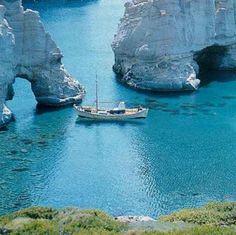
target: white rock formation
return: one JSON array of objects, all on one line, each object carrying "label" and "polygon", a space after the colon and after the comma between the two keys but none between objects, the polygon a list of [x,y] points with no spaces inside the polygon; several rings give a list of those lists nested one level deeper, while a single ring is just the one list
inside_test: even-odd
[{"label": "white rock formation", "polygon": [[50,36],[45,30],[40,20],[39,15],[36,11],[28,10],[24,11],[21,0],[0,0],[0,85],[0,126],[10,120],[11,112],[5,107],[5,100],[11,98],[12,94],[8,91],[12,86],[15,77],[21,77],[26,79],[30,82],[37,101],[42,104],[57,106],[79,101],[83,95],[83,89],[78,81],[74,80],[66,71],[61,61],[62,55],[60,50]]},{"label": "white rock formation", "polygon": [[14,79],[14,70],[13,72],[14,64],[14,36],[11,29],[8,24],[4,17],[6,11],[4,6],[0,5],[0,127],[3,126],[1,125],[10,121],[12,115],[10,111],[5,105],[5,100],[7,99],[8,93],[8,87],[13,83]]},{"label": "white rock formation", "polygon": [[199,70],[199,66],[207,66],[215,69],[228,70],[236,70],[236,0],[133,0],[125,3],[125,13],[119,25],[118,32],[115,36],[112,46],[115,56],[115,61],[114,70],[118,73],[122,75],[122,80],[134,87],[144,89],[161,91],[174,90],[189,90],[196,89],[200,82],[197,77]]},{"label": "white rock formation", "polygon": [[155,221],[155,220],[148,216],[117,216],[119,217],[115,217],[115,220],[125,223],[131,223],[142,222],[146,222]]}]

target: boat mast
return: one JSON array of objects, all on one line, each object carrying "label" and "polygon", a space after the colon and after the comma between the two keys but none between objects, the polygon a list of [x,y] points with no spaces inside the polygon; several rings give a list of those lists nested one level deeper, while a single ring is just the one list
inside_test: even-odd
[{"label": "boat mast", "polygon": [[96,75],[96,111],[98,111],[98,87],[97,74]]}]

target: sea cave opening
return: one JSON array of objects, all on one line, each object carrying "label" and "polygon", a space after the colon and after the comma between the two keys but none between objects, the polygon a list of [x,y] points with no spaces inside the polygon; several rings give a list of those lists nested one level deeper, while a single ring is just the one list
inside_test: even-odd
[{"label": "sea cave opening", "polygon": [[227,46],[214,45],[205,48],[195,53],[194,58],[194,59],[197,63],[199,67],[199,74],[198,76],[201,81],[202,86],[209,84],[211,82],[216,80],[216,78],[215,74],[218,73],[223,70],[222,67],[223,60],[226,55],[227,51]]}]

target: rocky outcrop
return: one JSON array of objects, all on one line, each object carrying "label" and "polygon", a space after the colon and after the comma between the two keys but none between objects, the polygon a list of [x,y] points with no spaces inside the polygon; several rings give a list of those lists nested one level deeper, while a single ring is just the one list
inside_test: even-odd
[{"label": "rocky outcrop", "polygon": [[83,95],[83,89],[79,83],[71,77],[65,69],[61,61],[62,57],[62,53],[50,36],[45,30],[40,20],[39,14],[37,12],[30,10],[24,10],[20,0],[0,0],[0,72],[0,110],[4,110],[0,112],[0,126],[10,120],[11,112],[5,105],[5,100],[13,97],[12,86],[15,77],[21,77],[27,79],[31,84],[32,89],[38,103],[46,105],[58,106],[79,101]]},{"label": "rocky outcrop", "polygon": [[199,71],[199,67],[205,67],[223,70],[236,70],[236,2],[233,0],[133,0],[125,3],[125,13],[119,25],[118,32],[115,36],[112,46],[115,54],[115,60],[114,71],[122,75],[122,80],[131,86],[143,89],[161,91],[172,90],[192,90],[198,88],[200,81],[197,77]]},{"label": "rocky outcrop", "polygon": [[14,44],[15,46],[14,40],[14,36],[12,32],[12,30],[9,26],[5,18],[4,17],[6,10],[4,6],[0,5],[0,127],[4,124],[9,122],[11,120],[12,114],[10,110],[6,107],[5,102],[8,96],[8,87],[13,83],[14,79]]},{"label": "rocky outcrop", "polygon": [[155,221],[155,220],[148,216],[119,216],[115,217],[115,220],[126,223],[130,223],[143,222],[148,222]]}]

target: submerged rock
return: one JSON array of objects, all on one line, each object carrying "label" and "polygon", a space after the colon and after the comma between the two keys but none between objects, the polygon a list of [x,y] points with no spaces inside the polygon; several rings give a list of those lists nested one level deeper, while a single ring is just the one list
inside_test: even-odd
[{"label": "submerged rock", "polygon": [[21,153],[28,153],[28,150],[26,149],[21,149]]},{"label": "submerged rock", "polygon": [[14,94],[12,87],[15,77],[21,77],[27,79],[31,84],[32,89],[38,103],[46,105],[59,106],[71,103],[78,102],[82,98],[84,91],[82,87],[76,79],[75,81],[65,69],[61,61],[62,57],[62,53],[51,37],[45,30],[39,16],[38,12],[30,10],[25,10],[23,9],[21,0],[0,0],[0,87],[0,127],[10,121],[12,117],[12,113],[5,107],[5,101],[12,98]]},{"label": "submerged rock", "polygon": [[15,155],[19,152],[16,150],[11,150],[9,153],[9,155]]},{"label": "submerged rock", "polygon": [[174,0],[133,0],[125,3],[125,13],[119,25],[118,32],[115,36],[112,46],[115,56],[114,71],[122,75],[122,80],[131,86],[142,89],[160,91],[193,90],[198,88],[200,81],[197,77],[200,68],[205,67],[221,70],[236,70],[236,22],[235,18],[236,10],[235,0],[197,0],[193,1],[185,0],[178,1]]},{"label": "submerged rock", "polygon": [[30,145],[34,142],[30,139],[22,139],[21,141],[26,145]]},{"label": "submerged rock", "polygon": [[23,172],[28,171],[31,169],[24,167],[26,168],[17,168],[11,170],[14,172]]}]

